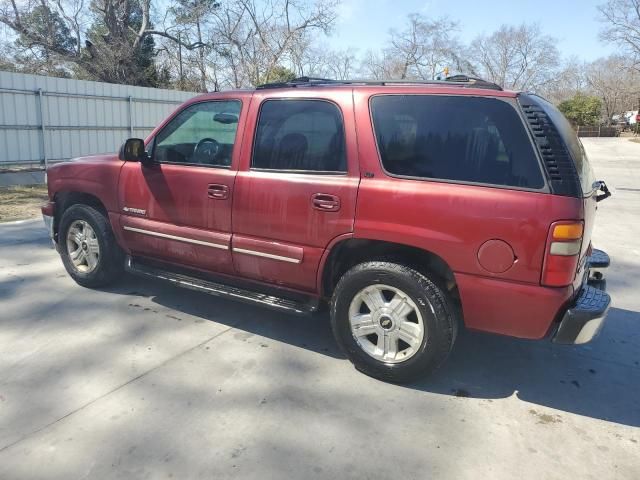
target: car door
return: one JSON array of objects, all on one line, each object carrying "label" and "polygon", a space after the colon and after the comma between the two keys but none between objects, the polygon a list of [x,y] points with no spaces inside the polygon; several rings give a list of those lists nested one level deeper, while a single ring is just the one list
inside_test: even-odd
[{"label": "car door", "polygon": [[133,254],[206,270],[227,273],[234,272],[230,251],[231,233],[231,202],[236,170],[238,151],[235,147],[240,141],[244,116],[242,112],[242,101],[238,99],[203,100],[190,104],[178,112],[152,136],[146,145],[153,162],[150,166],[135,162],[128,162],[122,167],[119,185],[120,222],[124,241]]},{"label": "car door", "polygon": [[253,140],[244,144],[241,165],[234,190],[232,255],[236,272],[244,277],[312,292],[317,290],[316,278],[320,260],[327,246],[336,238],[352,232],[359,179],[351,90],[343,89],[339,91],[323,93],[323,98],[306,98],[304,92],[257,92],[253,98],[246,131],[253,133]]}]

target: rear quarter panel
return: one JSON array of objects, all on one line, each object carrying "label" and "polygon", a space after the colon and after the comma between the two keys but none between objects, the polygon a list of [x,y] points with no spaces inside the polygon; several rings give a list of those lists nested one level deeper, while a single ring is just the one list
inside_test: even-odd
[{"label": "rear quarter panel", "polygon": [[[529,338],[540,338],[546,333],[554,316],[571,296],[573,288],[549,289],[540,286],[541,271],[549,225],[556,220],[581,220],[583,215],[582,200],[551,195],[546,193],[426,180],[401,179],[389,176],[382,169],[370,120],[368,92],[355,92],[355,104],[361,168],[365,173],[360,185],[354,232],[354,237],[382,240],[414,246],[438,255],[449,265],[457,280],[466,325],[471,328]],[[512,266],[502,273],[493,273],[484,269],[478,261],[478,251],[485,242],[494,239],[502,240],[511,246],[516,258]]]}]

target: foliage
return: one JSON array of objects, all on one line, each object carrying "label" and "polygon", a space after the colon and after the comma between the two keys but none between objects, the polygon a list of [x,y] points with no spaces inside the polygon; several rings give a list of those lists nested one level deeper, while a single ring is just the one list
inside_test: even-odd
[{"label": "foliage", "polygon": [[601,100],[603,116],[635,109],[640,89],[640,0],[606,0],[599,10],[603,24],[602,38],[617,45],[624,54],[585,63],[576,58],[561,59],[555,38],[544,34],[538,24],[504,25],[477,37],[466,46],[460,39],[458,22],[446,17],[436,18],[416,13],[408,15],[400,27],[386,32],[382,48],[359,52],[351,48],[329,49],[323,43],[336,23],[339,0],[169,0],[153,3],[148,0],[0,0],[0,21],[9,33],[0,44],[0,69],[110,82],[198,91],[246,87],[303,76],[343,79],[353,78],[427,80],[460,73],[485,78],[509,89],[534,91],[557,103],[575,99],[576,95],[595,96]]},{"label": "foliage", "polygon": [[602,112],[602,101],[597,97],[578,94],[571,99],[561,102],[557,107],[571,123],[578,126],[594,126],[600,123]]},{"label": "foliage", "polygon": [[132,48],[137,36],[136,32],[141,29],[143,12],[139,4],[126,2],[117,6],[116,11],[110,12],[109,0],[94,0],[91,7],[96,11],[104,14],[94,16],[94,21],[86,32],[85,46],[82,55],[91,59],[91,66],[90,75],[110,83],[128,83],[134,85],[155,87],[159,85],[158,73],[154,59],[155,53],[155,42],[153,36],[144,36],[137,47]]},{"label": "foliage", "polygon": [[293,71],[285,67],[279,65],[274,67],[271,71],[267,72],[264,78],[265,83],[273,83],[288,82],[296,78],[297,76]]},{"label": "foliage", "polygon": [[38,42],[33,42],[32,38],[41,39],[46,39],[45,43],[56,44],[62,51],[73,52],[77,43],[72,37],[69,29],[58,12],[52,11],[47,4],[41,4],[36,6],[22,16],[22,22],[25,29],[20,33],[16,43],[18,46],[26,48],[33,48],[42,55],[47,56],[49,52]]}]

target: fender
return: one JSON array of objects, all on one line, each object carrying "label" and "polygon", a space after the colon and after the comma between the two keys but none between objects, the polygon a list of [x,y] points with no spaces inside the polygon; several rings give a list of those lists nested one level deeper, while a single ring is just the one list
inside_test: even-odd
[{"label": "fender", "polygon": [[120,160],[114,155],[98,155],[100,156],[83,157],[67,162],[54,165],[47,170],[48,187],[50,198],[60,192],[73,192],[89,194],[99,199],[108,212],[118,212],[117,198],[118,184],[120,170],[124,162]]},{"label": "fender", "polygon": [[341,242],[355,237],[352,231],[351,233],[347,233],[339,235],[329,242],[322,255],[319,263],[316,278],[317,293],[321,296],[323,295],[323,286],[322,281],[326,262],[333,248],[336,245]]}]

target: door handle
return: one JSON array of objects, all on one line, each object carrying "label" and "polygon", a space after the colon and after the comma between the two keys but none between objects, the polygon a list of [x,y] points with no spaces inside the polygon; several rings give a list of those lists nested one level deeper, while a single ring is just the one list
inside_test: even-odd
[{"label": "door handle", "polygon": [[313,208],[322,211],[338,211],[340,208],[340,200],[337,196],[330,194],[318,193],[312,194],[312,204]]},{"label": "door handle", "polygon": [[229,188],[227,185],[219,184],[209,184],[207,192],[209,198],[223,200],[228,199],[229,195]]}]

